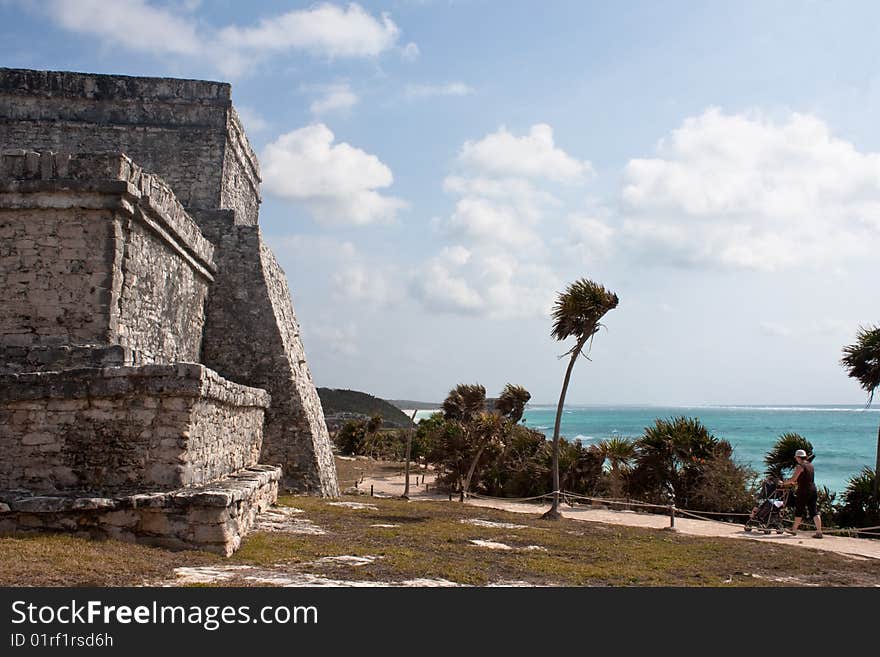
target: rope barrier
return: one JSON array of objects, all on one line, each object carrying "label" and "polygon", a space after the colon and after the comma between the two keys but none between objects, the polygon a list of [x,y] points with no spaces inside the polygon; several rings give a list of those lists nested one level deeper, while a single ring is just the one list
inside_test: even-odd
[{"label": "rope barrier", "polygon": [[[750,518],[752,514],[733,512],[700,511],[677,507],[673,505],[665,505],[629,500],[624,500],[583,495],[567,491],[553,491],[548,493],[529,497],[513,498],[506,498],[490,496],[469,492],[465,494],[465,498],[470,498],[489,501],[510,502],[516,503],[552,499],[558,494],[561,501],[573,507],[574,505],[570,500],[580,500],[592,503],[595,502],[610,506],[615,505],[646,508],[662,509],[673,516],[678,515],[688,516],[702,521],[717,522],[739,527],[742,523],[727,520],[710,518],[705,516],[743,517]],[[823,533],[832,534],[858,534],[868,536],[880,536],[880,526],[872,526],[861,528],[833,528],[823,529]],[[811,522],[802,522],[800,526],[816,528]],[[792,521],[784,519],[784,523],[792,525]]]}]

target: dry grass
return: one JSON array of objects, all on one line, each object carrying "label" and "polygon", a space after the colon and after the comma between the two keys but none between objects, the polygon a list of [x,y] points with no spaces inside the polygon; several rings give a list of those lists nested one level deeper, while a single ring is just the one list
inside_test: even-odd
[{"label": "dry grass", "polygon": [[[858,560],[809,549],[738,540],[701,538],[657,530],[588,523],[568,519],[552,522],[533,516],[446,502],[416,502],[360,496],[342,498],[346,501],[373,504],[377,509],[353,509],[311,497],[285,496],[278,502],[304,510],[300,515],[328,531],[323,535],[255,532],[245,540],[240,551],[228,560],[203,552],[176,552],[112,541],[98,542],[57,535],[0,538],[0,586],[115,586],[174,581],[174,569],[181,566],[248,565],[278,576],[306,573],[349,581],[397,582],[422,578],[443,579],[469,586],[503,582],[524,582],[534,585],[605,586],[771,586],[794,585],[856,586],[880,585],[880,561]],[[337,563],[315,563],[318,559],[345,555],[377,557],[372,563],[356,567]],[[521,528],[476,526],[462,521],[478,519],[526,526]],[[512,550],[494,550],[472,544],[472,540],[487,540],[511,546]],[[229,579],[223,585],[251,585],[250,581]]]},{"label": "dry grass", "polygon": [[13,537],[0,537],[0,583],[4,586],[136,586],[168,575],[177,567],[185,565],[205,565],[221,561],[220,557],[209,553],[192,551],[178,552],[115,541],[92,541],[64,535],[44,535],[33,534]]},{"label": "dry grass", "polygon": [[[376,505],[377,510],[341,508],[313,498],[287,497],[280,501],[304,510],[308,518],[329,532],[322,536],[302,535],[254,534],[233,558],[233,562],[293,571],[322,557],[345,555],[381,557],[369,565],[356,567],[325,566],[309,570],[330,577],[375,581],[401,581],[418,578],[438,578],[463,584],[480,585],[505,581],[521,581],[536,585],[666,586],[867,585],[880,584],[880,562],[867,562],[812,550],[734,540],[693,537],[657,530],[615,526],[564,519],[556,522],[496,510],[463,506],[455,502],[410,503],[396,499],[346,498]],[[527,525],[522,529],[476,526],[461,522],[468,518]],[[482,548],[471,543],[474,538],[502,543],[516,549],[504,551]],[[376,524],[397,524],[394,528],[372,527]],[[540,546],[544,550],[526,550],[526,546]]]}]

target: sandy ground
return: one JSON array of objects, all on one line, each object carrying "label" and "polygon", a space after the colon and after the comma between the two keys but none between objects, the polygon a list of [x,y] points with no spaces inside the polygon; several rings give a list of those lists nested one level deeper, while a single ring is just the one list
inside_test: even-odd
[{"label": "sandy ground", "polygon": [[[768,542],[834,552],[859,558],[880,559],[880,540],[861,539],[835,536],[826,533],[823,539],[812,538],[812,531],[802,531],[796,536],[789,534],[778,535],[774,532],[768,535],[758,532],[745,532],[742,526],[714,521],[685,518],[676,516],[674,530],[686,534]],[[630,511],[621,511],[577,505],[572,507],[563,504],[560,509],[564,517],[582,521],[661,529],[669,529],[670,521],[668,516]],[[393,476],[365,478],[358,488],[368,492],[372,486],[375,495],[400,497],[404,489],[404,474]],[[548,504],[521,503],[496,500],[469,499],[466,503],[472,506],[482,506],[538,516],[548,508]],[[418,478],[419,484],[415,486],[416,475],[411,475],[410,499],[414,501],[448,501],[448,496],[434,493],[433,475],[429,472],[424,479],[427,487],[421,483],[421,473]]]}]

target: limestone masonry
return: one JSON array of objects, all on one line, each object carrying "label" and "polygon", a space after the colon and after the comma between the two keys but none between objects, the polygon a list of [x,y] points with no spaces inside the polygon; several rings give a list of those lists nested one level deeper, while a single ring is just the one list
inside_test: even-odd
[{"label": "limestone masonry", "polygon": [[233,107],[228,83],[0,69],[0,531],[57,530],[232,553],[259,511],[273,502],[279,487],[328,496],[338,495],[335,467],[320,402],[307,365],[286,279],[258,229],[260,168]]}]

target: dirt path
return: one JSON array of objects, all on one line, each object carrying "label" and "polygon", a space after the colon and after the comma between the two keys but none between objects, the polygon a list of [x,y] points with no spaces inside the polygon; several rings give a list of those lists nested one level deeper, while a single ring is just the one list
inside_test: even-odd
[{"label": "dirt path", "polygon": [[[675,517],[675,531],[691,535],[761,541],[827,551],[860,558],[880,559],[880,541],[827,535],[822,539],[812,538],[812,531],[800,532],[798,536],[745,532],[742,526],[722,522]],[[564,505],[560,510],[564,517],[582,521],[660,529],[669,528],[669,518],[663,515],[578,506],[572,507]],[[358,488],[367,492],[372,488],[376,495],[400,497],[404,489],[404,475],[365,478]],[[547,508],[547,504],[520,503],[495,500],[481,500],[471,499],[466,503],[472,506],[482,506],[520,513],[539,515]],[[429,473],[424,480],[427,485],[414,485],[415,477],[411,477],[410,499],[417,501],[448,501],[448,495],[439,495],[433,492],[434,484],[433,475]]]}]

